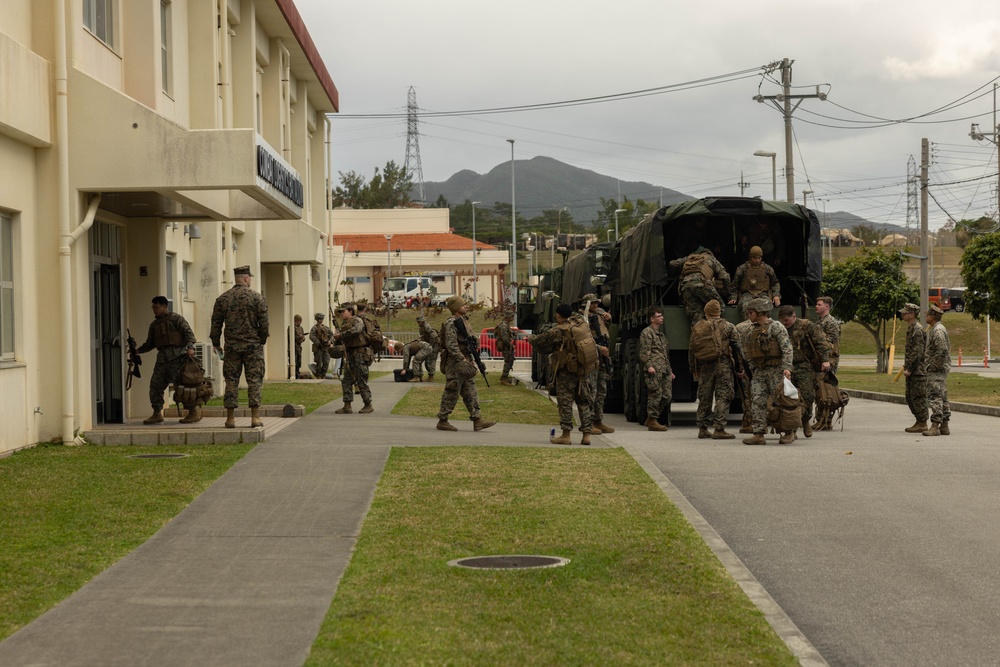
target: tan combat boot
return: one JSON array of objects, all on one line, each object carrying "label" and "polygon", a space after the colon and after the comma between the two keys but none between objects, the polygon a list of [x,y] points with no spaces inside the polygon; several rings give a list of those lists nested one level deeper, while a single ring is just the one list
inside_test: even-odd
[{"label": "tan combat boot", "polygon": [[572,444],[570,434],[571,436],[571,430],[562,430],[562,435],[558,437],[554,436],[550,437],[550,444],[556,444],[564,445]]},{"label": "tan combat boot", "polygon": [[908,433],[921,433],[928,429],[928,425],[926,421],[917,420],[914,424],[910,427],[905,428],[904,431]]},{"label": "tan combat boot", "polygon": [[227,418],[225,422],[225,428],[235,428],[235,423],[234,408],[227,408]]},{"label": "tan combat boot", "polygon": [[581,445],[591,445],[591,432],[585,431],[582,433]]},{"label": "tan combat boot", "polygon": [[801,421],[802,424],[803,434],[806,438],[812,437],[813,433],[813,429],[810,423],[810,419],[808,415],[803,414]]},{"label": "tan combat boot", "polygon": [[374,410],[372,403],[368,402],[370,403],[365,403],[363,407],[359,410],[359,414],[368,414],[373,412]]},{"label": "tan combat boot", "polygon": [[927,436],[937,436],[941,435],[940,426],[939,422],[932,422],[930,428],[922,432],[922,435]]},{"label": "tan combat boot", "polygon": [[199,409],[195,406],[189,408],[186,416],[179,420],[179,423],[184,424],[188,424],[200,422],[202,418]]},{"label": "tan combat boot", "polygon": [[351,402],[345,402],[342,408],[335,410],[335,414],[352,414],[353,412],[351,406]]},{"label": "tan combat boot", "polygon": [[667,431],[668,427],[659,423],[656,418],[652,417],[648,417],[644,425],[648,430],[653,431]]},{"label": "tan combat boot", "polygon": [[150,425],[164,422],[162,414],[162,410],[154,410],[151,416],[143,420],[143,424]]},{"label": "tan combat boot", "polygon": [[251,427],[254,428],[263,427],[263,423],[260,417],[259,411],[259,407],[251,407]]},{"label": "tan combat boot", "polygon": [[603,421],[592,424],[592,433],[599,433],[595,428],[600,430],[600,433],[614,433],[615,429],[612,427],[603,423]]},{"label": "tan combat boot", "polygon": [[494,421],[490,421],[479,418],[473,422],[474,431],[481,431],[491,427],[497,423]]},{"label": "tan combat boot", "polygon": [[734,434],[727,432],[723,429],[716,428],[710,437],[713,439],[735,439],[736,436]]},{"label": "tan combat boot", "polygon": [[709,439],[712,437],[708,430],[707,426],[699,426],[698,437],[700,439]]},{"label": "tan combat boot", "polygon": [[779,438],[778,444],[784,445],[786,444],[790,444],[796,440],[796,435],[795,431],[784,431]]},{"label": "tan combat boot", "polygon": [[446,419],[443,419],[438,422],[436,426],[436,430],[449,431],[457,431],[458,429]]},{"label": "tan combat boot", "polygon": [[950,435],[949,420],[945,419],[940,423],[939,430],[941,435]]},{"label": "tan combat boot", "polygon": [[748,445],[765,445],[766,443],[763,433],[754,433],[752,437],[743,439],[743,444]]},{"label": "tan combat boot", "polygon": [[748,414],[744,412],[744,416],[742,420],[740,430],[739,428],[739,433],[753,433],[752,422]]}]

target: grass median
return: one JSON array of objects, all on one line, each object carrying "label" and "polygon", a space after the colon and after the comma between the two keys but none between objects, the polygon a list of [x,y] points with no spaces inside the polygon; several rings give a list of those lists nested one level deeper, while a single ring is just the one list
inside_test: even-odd
[{"label": "grass median", "polygon": [[[493,380],[491,387],[487,387],[480,375],[476,380],[477,393],[483,418],[504,423],[549,425],[556,427],[559,423],[558,408],[552,401],[521,383],[511,386],[500,384],[498,377]],[[424,417],[436,417],[440,408],[444,379],[439,377],[432,383],[415,383],[403,398],[393,409],[393,414]],[[460,399],[452,419],[463,419],[469,417]]]},{"label": "grass median", "polygon": [[[385,468],[354,553],[306,665],[502,665],[609,664],[622,665],[795,665],[792,655],[686,520],[626,452],[620,449],[584,450],[448,447],[394,449]],[[569,558],[569,565],[549,569],[506,571],[471,570],[447,566],[449,559],[496,554],[538,554]]]},{"label": "grass median", "polygon": [[[1000,406],[1000,384],[996,379],[984,377],[973,373],[953,372],[948,375],[948,396],[950,401],[992,406]],[[899,395],[905,395],[905,379],[901,376],[898,381],[894,381],[895,374],[877,373],[873,370],[842,367],[837,370],[837,378],[843,388]]]}]

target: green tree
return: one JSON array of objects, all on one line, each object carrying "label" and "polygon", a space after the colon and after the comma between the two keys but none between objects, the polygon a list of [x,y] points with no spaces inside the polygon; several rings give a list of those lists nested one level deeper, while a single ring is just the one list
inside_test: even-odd
[{"label": "green tree", "polygon": [[435,202],[433,206],[435,208],[451,208],[449,203],[443,194],[439,194],[439,195]]},{"label": "green tree", "polygon": [[850,230],[853,235],[862,241],[863,245],[871,245],[879,240],[879,235],[876,229],[871,224],[862,224],[852,227]]},{"label": "green tree", "polygon": [[341,181],[333,193],[333,206],[345,205],[358,209],[393,208],[406,205],[411,201],[409,194],[413,187],[412,180],[403,167],[398,167],[394,161],[388,161],[381,173],[377,166],[370,182],[355,172],[339,172]]},{"label": "green tree", "polygon": [[607,231],[615,232],[615,217],[614,212],[619,209],[624,209],[623,213],[618,213],[618,231],[619,237],[642,220],[646,214],[654,213],[658,208],[658,203],[639,199],[634,202],[625,197],[620,205],[616,199],[600,197],[601,207],[598,212],[594,225],[595,231],[600,230],[597,234],[607,236]]},{"label": "green tree", "polygon": [[993,319],[1000,319],[1000,264],[1000,231],[991,233],[975,235],[966,246],[960,261],[962,276],[967,289],[964,296],[967,311],[981,322],[986,315]]},{"label": "green tree", "polygon": [[981,234],[997,231],[997,222],[990,217],[984,216],[975,220],[962,219],[954,224],[954,229],[956,236],[956,245],[962,248],[966,248],[972,239]]},{"label": "green tree", "polygon": [[834,299],[833,315],[845,322],[855,321],[862,325],[873,337],[878,351],[877,372],[888,372],[888,353],[887,340],[892,336],[888,326],[904,303],[918,301],[919,286],[908,278],[902,270],[904,257],[898,252],[892,252],[880,247],[860,248],[855,255],[838,264],[831,264],[824,259],[822,291]]}]

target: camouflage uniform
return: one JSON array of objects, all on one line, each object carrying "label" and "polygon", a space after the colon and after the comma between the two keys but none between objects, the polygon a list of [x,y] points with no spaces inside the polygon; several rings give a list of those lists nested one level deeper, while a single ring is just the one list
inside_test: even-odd
[{"label": "camouflage uniform", "polygon": [[497,349],[502,354],[504,361],[501,377],[501,383],[509,379],[509,374],[515,361],[514,336],[509,323],[505,317],[494,327],[494,333]]},{"label": "camouflage uniform", "polygon": [[[778,321],[770,319],[766,325],[754,324],[749,333],[746,345],[747,353],[753,372],[751,384],[752,401],[751,416],[753,433],[763,435],[767,426],[768,398],[777,392],[783,384],[783,370],[792,370],[793,349],[786,328]],[[779,355],[775,354],[774,347],[770,345],[771,339],[775,341]]]},{"label": "camouflage uniform", "polygon": [[349,321],[345,322],[339,332],[346,349],[345,351],[343,371],[341,377],[343,400],[345,404],[352,403],[354,396],[354,386],[356,385],[363,401],[366,406],[372,403],[372,395],[368,383],[369,372],[367,358],[371,358],[370,348],[367,347],[367,339],[365,335],[365,324],[363,318],[356,314]]},{"label": "camouflage uniform", "polygon": [[[587,377],[590,384],[590,394],[593,398],[592,406],[592,413],[593,423],[603,424],[603,408],[611,375],[610,368],[610,358],[602,355],[599,359],[598,368]],[[591,319],[591,329],[595,335],[595,340],[599,346],[608,346],[609,341],[608,330],[604,318],[605,311],[599,308]],[[595,320],[597,325],[595,330]]]},{"label": "camouflage uniform", "polygon": [[905,377],[905,394],[908,407],[918,422],[927,423],[929,408],[927,392],[927,371],[925,355],[926,351],[927,333],[919,323],[915,321],[909,325],[906,334],[906,347],[903,367],[904,371],[910,371],[910,375]]},{"label": "camouflage uniform", "polygon": [[441,348],[440,338],[438,332],[425,321],[421,319],[418,323],[421,340],[427,343],[431,346],[431,351],[424,362],[430,380],[433,381],[438,361]]},{"label": "camouflage uniform", "polygon": [[[711,300],[716,300],[724,310],[726,304],[715,285],[715,281],[721,281],[723,291],[727,294],[731,291],[730,276],[723,266],[710,252],[696,253],[673,260],[669,264],[670,269],[681,274],[679,289],[685,308],[685,312],[688,316],[692,324],[704,318],[704,305]],[[706,271],[712,273],[711,278],[698,271],[691,271],[685,274],[685,262],[699,254],[704,254]]]},{"label": "camouflage uniform", "polygon": [[168,385],[175,382],[187,357],[187,349],[193,349],[196,342],[196,338],[190,326],[183,316],[177,313],[169,312],[155,319],[150,325],[146,341],[135,350],[139,355],[157,348],[157,356],[152,374],[150,378],[149,393],[150,404],[154,411],[162,411],[164,404],[164,393]]},{"label": "camouflage uniform", "polygon": [[[669,405],[672,399],[672,370],[669,358],[669,345],[662,327],[658,330],[652,326],[648,326],[640,333],[638,356],[648,391],[647,412],[647,418],[658,419],[663,409]],[[648,367],[653,367],[657,371],[653,374],[648,373]]]},{"label": "camouflage uniform", "polygon": [[798,318],[787,331],[793,350],[792,382],[798,390],[803,407],[803,420],[811,418],[816,397],[817,372],[813,366],[813,362],[818,359],[817,364],[830,361],[830,345],[822,329],[816,324],[809,320]]},{"label": "camouflage uniform", "polygon": [[716,322],[722,343],[725,349],[718,359],[711,361],[698,361],[689,349],[689,366],[697,377],[698,384],[696,421],[699,428],[706,428],[712,424],[716,430],[724,430],[728,418],[729,408],[735,393],[732,346],[739,344],[736,328],[733,324],[720,318],[709,318],[709,322]]},{"label": "camouflage uniform", "polygon": [[403,353],[403,369],[411,368],[413,376],[422,379],[423,377],[423,370],[422,365],[431,353],[432,349],[429,344],[421,340],[415,340],[404,346]]},{"label": "camouflage uniform", "polygon": [[475,382],[475,375],[469,379],[463,379],[458,372],[458,368],[461,363],[474,363],[471,358],[464,344],[460,343],[456,322],[460,315],[452,315],[442,326],[443,349],[445,360],[443,364],[443,371],[446,377],[446,384],[441,400],[438,416],[440,421],[447,421],[456,406],[460,395],[469,413],[470,420],[474,422],[480,419],[481,414]]},{"label": "camouflage uniform", "polygon": [[830,364],[830,371],[835,374],[839,365],[841,328],[841,323],[829,313],[818,320],[817,324],[824,333],[829,343],[831,349],[829,358]]},{"label": "camouflage uniform", "polygon": [[302,363],[302,344],[305,339],[305,335],[304,328],[300,325],[293,325],[294,333],[294,343],[295,363],[294,370],[296,379],[300,378],[300,370]]},{"label": "camouflage uniform", "polygon": [[261,389],[265,368],[264,346],[269,335],[268,309],[264,297],[246,285],[236,284],[216,299],[212,313],[210,337],[213,346],[219,347],[223,326],[225,331],[223,370],[225,382],[224,404],[225,408],[236,408],[238,404],[238,391],[241,372],[245,375],[248,388],[248,403],[250,408],[259,407],[261,403]]},{"label": "camouflage uniform", "polygon": [[947,392],[947,380],[951,365],[950,352],[950,343],[947,330],[941,322],[937,322],[927,330],[926,350],[925,355],[927,377],[926,386],[931,416],[931,421],[935,424],[950,420],[951,415]]},{"label": "camouflage uniform", "polygon": [[[576,403],[581,423],[580,432],[591,433],[593,420],[591,407],[592,399],[588,378],[561,366],[555,373],[555,387],[561,428],[565,431],[571,431],[573,427],[573,404]],[[540,334],[531,336],[529,340],[533,347],[546,354],[553,353],[559,350],[568,336],[568,329],[574,324],[585,323],[583,316],[575,312],[568,319]]]},{"label": "camouflage uniform", "polygon": [[748,354],[749,346],[749,335],[754,323],[747,318],[738,323],[735,327],[741,357],[744,361],[744,370],[747,374],[741,379],[736,379],[743,385],[746,395],[743,405],[743,414],[740,432],[752,432],[752,370],[750,366]]},{"label": "camouflage uniform", "polygon": [[310,330],[309,338],[312,343],[312,351],[317,372],[318,379],[325,379],[329,368],[331,357],[330,353],[333,339],[333,331],[327,326],[321,322],[317,322]]},{"label": "camouflage uniform", "polygon": [[780,296],[780,283],[772,266],[762,262],[759,266],[755,267],[748,261],[738,267],[733,277],[733,285],[738,294],[737,303],[741,317],[746,318],[747,314],[746,309],[748,303],[755,298],[765,298],[772,303],[775,296]]}]

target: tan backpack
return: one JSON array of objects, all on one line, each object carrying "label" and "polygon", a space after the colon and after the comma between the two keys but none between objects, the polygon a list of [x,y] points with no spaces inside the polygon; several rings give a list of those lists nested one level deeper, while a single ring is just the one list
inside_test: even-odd
[{"label": "tan backpack", "polygon": [[599,352],[589,325],[586,320],[582,319],[578,321],[570,320],[560,351],[564,361],[561,366],[582,376],[586,375],[597,369],[599,364]]},{"label": "tan backpack", "polygon": [[692,329],[690,341],[690,349],[696,360],[703,362],[715,361],[729,352],[723,346],[722,337],[719,324],[724,320],[711,320],[705,319],[697,322]]}]

